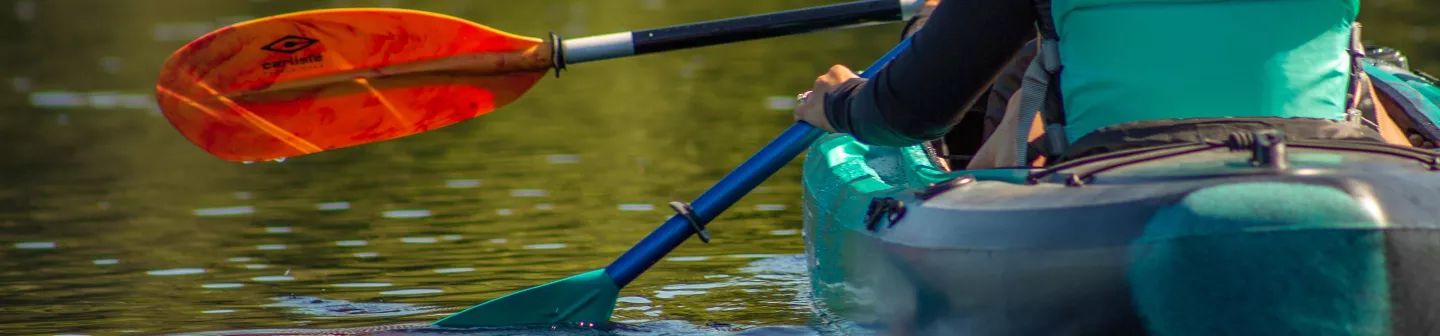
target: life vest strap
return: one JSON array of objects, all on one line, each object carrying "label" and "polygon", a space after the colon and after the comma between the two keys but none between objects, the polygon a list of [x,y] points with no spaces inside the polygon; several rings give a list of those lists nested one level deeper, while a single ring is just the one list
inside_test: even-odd
[{"label": "life vest strap", "polygon": [[1047,157],[1064,152],[1064,147],[1069,143],[1064,134],[1064,116],[1059,95],[1058,74],[1062,70],[1057,40],[1042,35],[1041,42],[1037,49],[1038,54],[1031,62],[1024,75],[1021,90],[1021,103],[1019,107],[1018,131],[1016,135],[1016,166],[1029,166],[1031,144],[1029,138],[1029,129],[1038,113],[1043,116],[1046,132],[1041,140],[1047,144],[1041,148],[1046,150],[1041,153]]},{"label": "life vest strap", "polygon": [[1369,78],[1365,73],[1362,62],[1366,56],[1364,45],[1361,39],[1362,25],[1358,22],[1352,22],[1351,33],[1351,44],[1348,51],[1351,56],[1351,77],[1349,86],[1346,113],[1346,119],[1363,124],[1379,131],[1378,119],[1376,105],[1371,94],[1371,84]]}]

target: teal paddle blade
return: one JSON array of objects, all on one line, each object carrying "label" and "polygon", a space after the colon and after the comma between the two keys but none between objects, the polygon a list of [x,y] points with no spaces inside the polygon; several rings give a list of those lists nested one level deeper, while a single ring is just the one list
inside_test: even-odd
[{"label": "teal paddle blade", "polygon": [[459,328],[512,326],[550,326],[575,323],[600,323],[609,321],[618,299],[619,288],[603,268],[530,288],[488,301],[436,321],[431,324],[438,327]]}]

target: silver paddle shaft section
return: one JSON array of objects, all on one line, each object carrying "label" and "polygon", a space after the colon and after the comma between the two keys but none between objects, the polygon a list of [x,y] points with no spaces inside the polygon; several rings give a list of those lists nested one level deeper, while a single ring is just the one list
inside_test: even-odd
[{"label": "silver paddle shaft section", "polygon": [[566,64],[573,64],[591,61],[617,58],[635,55],[635,50],[631,31],[610,34],[571,39],[562,41],[564,60]]}]

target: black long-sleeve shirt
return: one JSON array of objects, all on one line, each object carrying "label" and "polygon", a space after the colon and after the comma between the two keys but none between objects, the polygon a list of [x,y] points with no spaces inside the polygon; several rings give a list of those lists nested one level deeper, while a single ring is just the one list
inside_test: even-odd
[{"label": "black long-sleeve shirt", "polygon": [[838,132],[848,133],[864,143],[887,146],[907,146],[938,138],[960,121],[965,112],[990,85],[1023,46],[1035,37],[1036,10],[1030,0],[944,0],[936,8],[926,24],[913,38],[911,45],[869,80],[853,79],[835,87],[824,98],[827,118]]}]

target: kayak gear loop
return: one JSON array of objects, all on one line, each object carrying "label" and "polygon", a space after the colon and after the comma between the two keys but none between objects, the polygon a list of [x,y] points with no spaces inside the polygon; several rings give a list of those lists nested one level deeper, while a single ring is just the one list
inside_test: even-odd
[{"label": "kayak gear loop", "polygon": [[963,175],[948,180],[932,184],[931,184],[925,189],[915,193],[916,197],[922,200],[928,200],[943,193],[956,188],[968,185],[976,181],[972,175]]},{"label": "kayak gear loop", "polygon": [[1299,148],[1359,152],[1400,157],[1414,160],[1424,165],[1431,171],[1440,171],[1440,153],[1409,147],[1403,147],[1377,142],[1350,140],[1297,140],[1289,142],[1284,141],[1284,134],[1278,130],[1260,130],[1250,134],[1237,132],[1224,141],[1210,141],[1139,148],[1083,157],[1063,163],[1027,176],[1026,184],[1038,184],[1042,178],[1067,170],[1074,170],[1063,180],[1067,187],[1080,187],[1092,182],[1095,174],[1121,167],[1150,161],[1223,148],[1233,150],[1252,150],[1251,162],[1259,166],[1280,169],[1287,167],[1286,148]]},{"label": "kayak gear loop", "polygon": [[1440,153],[1409,147],[1402,147],[1388,144],[1351,141],[1333,141],[1329,142],[1313,141],[1296,141],[1289,144],[1290,147],[1328,150],[1337,150],[1389,155],[1412,159],[1424,164],[1431,171],[1440,171]]},{"label": "kayak gear loop", "polygon": [[890,197],[872,199],[869,208],[867,209],[865,222],[867,229],[873,232],[878,230],[877,226],[882,218],[889,221],[887,228],[892,227],[897,222],[904,217],[906,210],[904,202]]},{"label": "kayak gear loop", "polygon": [[551,54],[552,66],[555,71],[555,77],[559,79],[560,72],[566,69],[563,48],[563,39],[551,30],[549,34],[551,44]]},{"label": "kayak gear loop", "polygon": [[668,204],[678,215],[686,219],[694,230],[701,241],[708,244],[710,241],[710,236],[708,232],[705,228],[705,224],[696,217],[694,215],[694,210],[688,203],[676,201],[673,201]]},{"label": "kayak gear loop", "polygon": [[1236,132],[1231,134],[1225,144],[1231,151],[1248,150],[1252,152],[1251,164],[1261,167],[1283,169],[1288,165],[1285,148],[1284,135],[1283,131],[1273,130],[1261,130],[1253,132]]},{"label": "kayak gear loop", "polygon": [[1092,181],[1093,175],[1113,169],[1134,164],[1211,150],[1216,148],[1225,147],[1233,151],[1240,150],[1250,150],[1252,154],[1250,162],[1256,166],[1277,169],[1284,169],[1287,165],[1284,137],[1283,131],[1273,129],[1268,129],[1251,132],[1233,132],[1225,142],[1212,142],[1198,143],[1182,146],[1178,150],[1138,153],[1128,160],[1120,160],[1104,165],[1072,173],[1066,181],[1066,187],[1080,187]]}]

